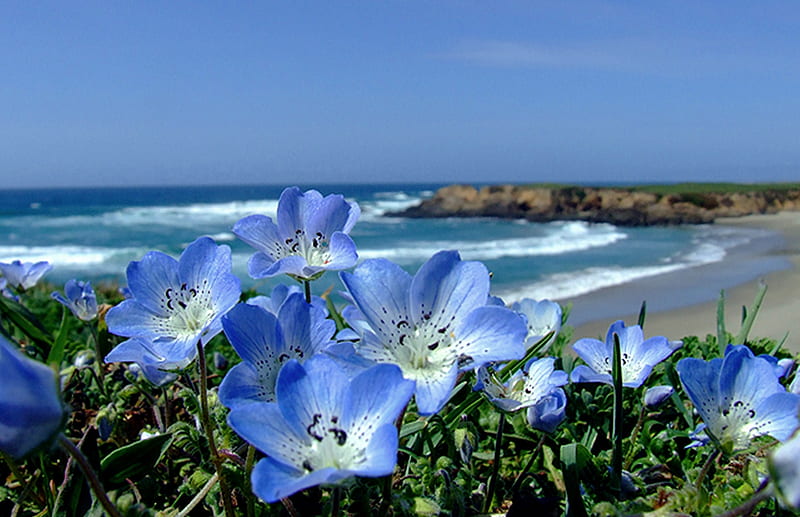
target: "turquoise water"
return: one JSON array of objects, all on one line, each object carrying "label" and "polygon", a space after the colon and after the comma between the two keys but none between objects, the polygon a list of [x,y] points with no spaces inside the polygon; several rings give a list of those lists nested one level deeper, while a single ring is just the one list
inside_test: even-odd
[{"label": "turquoise water", "polygon": [[[622,228],[611,225],[574,222],[534,223],[486,218],[413,220],[386,216],[388,212],[400,210],[432,195],[440,185],[341,185],[315,185],[323,194],[338,193],[358,202],[363,213],[352,233],[361,258],[387,257],[412,272],[435,252],[444,249],[458,249],[464,259],[483,261],[493,274],[493,292],[509,301],[525,297],[566,300],[604,288],[721,262],[769,235],[767,231],[718,226]],[[246,262],[253,250],[237,240],[230,230],[235,221],[254,212],[274,216],[282,186],[230,186],[220,187],[116,188],[0,191],[0,262],[49,260],[55,267],[47,278],[57,284],[73,277],[89,280],[115,280],[123,283],[126,265],[151,250],[159,250],[177,256],[188,243],[205,234],[233,249],[234,269],[245,285],[255,285],[246,275]],[[319,281],[318,290],[339,286],[336,274],[328,274]],[[264,292],[273,282],[261,282],[255,286]]]}]

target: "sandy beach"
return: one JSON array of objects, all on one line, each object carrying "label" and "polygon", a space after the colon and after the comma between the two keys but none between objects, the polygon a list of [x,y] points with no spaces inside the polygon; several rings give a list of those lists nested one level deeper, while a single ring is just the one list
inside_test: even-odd
[{"label": "sandy beach", "polygon": [[[664,335],[671,339],[694,335],[716,334],[717,301],[720,289],[724,289],[726,302],[726,326],[730,332],[736,333],[740,327],[742,307],[751,305],[762,281],[769,288],[750,336],[775,338],[780,341],[788,331],[787,347],[794,352],[800,352],[800,212],[783,212],[776,214],[750,216],[717,220],[716,225],[732,225],[771,230],[779,233],[782,238],[772,239],[757,254],[744,257],[730,256],[715,264],[643,280],[635,283],[602,290],[574,299],[571,320],[575,326],[574,338],[587,337],[604,337],[609,324],[618,318],[631,325],[636,323],[639,305],[643,299],[647,300],[648,310],[645,328],[645,335]],[[661,293],[675,293],[675,285],[685,286],[690,303],[681,305],[678,300],[662,300]],[[610,314],[604,309],[630,305],[632,311],[622,314]],[[602,319],[592,318],[593,314],[602,314]]]}]

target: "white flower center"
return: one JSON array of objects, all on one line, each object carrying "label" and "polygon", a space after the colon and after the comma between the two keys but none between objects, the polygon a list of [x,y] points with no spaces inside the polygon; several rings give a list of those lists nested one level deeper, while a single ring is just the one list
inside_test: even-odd
[{"label": "white flower center", "polygon": [[412,330],[407,322],[401,321],[397,325],[402,331],[403,325],[409,330],[401,332],[398,338],[399,345],[395,350],[395,354],[398,364],[402,365],[405,372],[411,373],[415,371],[420,372],[433,369],[437,370],[442,368],[445,363],[449,365],[454,359],[450,347],[454,337],[447,327],[437,329],[432,325],[425,325],[416,327]]},{"label": "white flower center", "polygon": [[722,443],[731,442],[736,448],[740,448],[748,446],[752,438],[761,435],[760,430],[761,424],[756,421],[756,412],[751,403],[747,401],[740,400],[736,400],[726,408],[722,410],[719,418],[711,425],[709,425],[709,429]]},{"label": "white flower center", "polygon": [[273,259],[278,260],[287,256],[297,255],[303,257],[309,265],[316,266],[324,266],[331,262],[328,239],[322,232],[318,232],[313,236],[308,236],[303,229],[296,229],[293,237],[286,238],[282,243],[276,243],[273,254]]},{"label": "white flower center", "polygon": [[366,461],[366,443],[361,443],[356,439],[352,439],[348,431],[340,427],[340,418],[336,415],[324,415],[316,412],[313,416],[313,421],[306,427],[306,431],[311,439],[311,444],[306,457],[302,462],[302,468],[309,472],[329,467],[344,470],[350,469]]},{"label": "white flower center", "polygon": [[212,306],[211,293],[207,286],[207,281],[204,281],[202,286],[196,287],[189,286],[185,283],[178,288],[168,288],[161,299],[161,305],[167,314],[160,323],[160,327],[168,335],[179,337],[192,336],[202,332],[211,321],[215,313]]}]

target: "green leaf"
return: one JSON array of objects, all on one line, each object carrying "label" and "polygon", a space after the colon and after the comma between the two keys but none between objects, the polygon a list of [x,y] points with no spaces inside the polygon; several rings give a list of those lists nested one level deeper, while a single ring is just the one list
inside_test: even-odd
[{"label": "green leaf", "polygon": [[116,484],[124,483],[126,479],[137,479],[149,472],[156,466],[167,449],[171,444],[174,437],[170,434],[164,434],[138,441],[114,451],[101,460],[101,475],[105,483]]},{"label": "green leaf", "polygon": [[646,300],[643,300],[643,301],[641,305],[638,317],[638,324],[643,330],[646,317]]},{"label": "green leaf", "polygon": [[23,305],[11,299],[0,296],[0,312],[10,321],[15,325],[27,336],[41,345],[43,345],[45,350],[49,350],[52,337],[42,323]]},{"label": "green leaf", "polygon": [[561,461],[563,465],[563,469],[564,481],[567,494],[567,500],[566,517],[589,517],[581,495],[580,478],[581,472],[591,459],[591,453],[581,444],[573,443],[561,447]]},{"label": "green leaf", "polygon": [[59,369],[63,359],[64,353],[68,335],[70,330],[72,318],[70,316],[70,311],[66,308],[62,306],[62,319],[59,331],[52,348],[51,348],[46,361],[49,365],[54,365]]},{"label": "green leaf", "polygon": [[349,327],[348,326],[341,314],[337,309],[333,301],[329,296],[325,296],[326,308],[328,309],[331,319],[335,322],[337,331],[342,330]]},{"label": "green leaf", "polygon": [[724,290],[721,290],[717,306],[717,342],[720,356],[724,356],[724,352],[727,345],[724,310],[725,308],[725,294]]},{"label": "green leaf", "polygon": [[762,283],[757,293],[753,303],[748,311],[745,312],[745,316],[739,333],[736,338],[735,344],[745,344],[746,341],[752,326],[758,313],[767,290],[767,285]]},{"label": "green leaf", "polygon": [[413,510],[416,515],[430,516],[439,515],[442,513],[442,509],[434,500],[423,497],[415,497],[413,501]]}]

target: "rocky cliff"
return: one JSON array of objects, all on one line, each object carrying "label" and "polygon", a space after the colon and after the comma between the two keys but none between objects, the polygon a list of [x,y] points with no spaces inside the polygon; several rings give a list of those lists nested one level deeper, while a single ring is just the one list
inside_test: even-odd
[{"label": "rocky cliff", "polygon": [[557,220],[578,220],[610,223],[623,226],[632,226],[711,223],[717,218],[769,213],[785,210],[800,210],[800,189],[761,189],[750,192],[658,194],[622,188],[578,187],[547,188],[510,185],[489,186],[478,189],[468,185],[451,185],[439,189],[433,197],[396,215],[407,217],[465,217],[484,216],[506,218],[523,218],[531,221],[542,222]]}]

